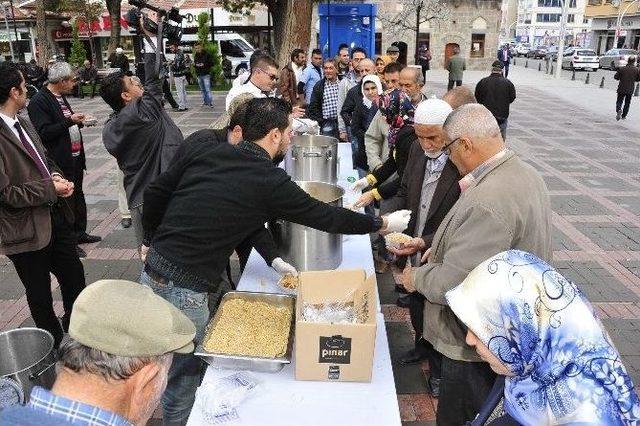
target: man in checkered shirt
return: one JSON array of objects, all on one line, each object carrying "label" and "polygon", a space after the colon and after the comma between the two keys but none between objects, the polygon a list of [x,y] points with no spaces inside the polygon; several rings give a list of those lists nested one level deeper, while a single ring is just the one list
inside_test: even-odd
[{"label": "man in checkered shirt", "polygon": [[309,118],[319,123],[322,135],[331,136],[337,138],[339,137],[338,124],[338,90],[339,84],[336,65],[332,59],[326,59],[323,65],[324,78],[316,84],[313,90],[310,103],[308,109]]}]

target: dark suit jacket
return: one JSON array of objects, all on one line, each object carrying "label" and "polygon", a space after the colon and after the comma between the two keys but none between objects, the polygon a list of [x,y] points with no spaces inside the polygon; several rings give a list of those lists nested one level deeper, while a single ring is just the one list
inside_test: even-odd
[{"label": "dark suit jacket", "polygon": [[635,66],[628,65],[619,68],[613,78],[620,81],[618,86],[617,93],[622,94],[633,94],[635,87],[635,82],[640,80],[640,69]]},{"label": "dark suit jacket", "polygon": [[[7,255],[22,253],[43,249],[51,240],[51,207],[57,200],[55,189],[51,179],[43,179],[35,163],[20,141],[4,121],[0,119],[0,254]],[[60,172],[53,162],[47,157],[47,153],[31,123],[19,117],[18,119],[23,129],[33,142],[40,156],[47,165],[51,173]]]},{"label": "dark suit jacket", "polygon": [[[58,102],[53,93],[44,86],[30,101],[27,109],[31,120],[51,158],[61,169],[66,177],[71,180],[74,175],[74,168],[73,159],[71,151],[71,141],[68,128],[76,124],[70,119],[65,118]],[[85,154],[83,145],[80,155],[83,169],[86,169]],[[65,102],[73,114],[73,112],[65,97]],[[80,123],[79,128],[84,127]]]},{"label": "dark suit jacket", "polygon": [[[415,142],[411,149],[400,187],[395,197],[389,200],[388,211],[393,211],[401,209],[411,209],[412,215],[406,233],[413,236],[417,226],[418,214],[427,158],[419,144]],[[429,209],[425,225],[421,236],[424,240],[427,248],[431,246],[435,233],[443,219],[459,198],[460,194],[460,188],[458,182],[461,177],[453,163],[449,159],[445,165],[437,184]]]}]

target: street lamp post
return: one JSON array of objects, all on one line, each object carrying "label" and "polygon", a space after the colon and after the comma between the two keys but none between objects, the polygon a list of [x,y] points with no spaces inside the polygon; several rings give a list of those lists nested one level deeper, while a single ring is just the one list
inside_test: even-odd
[{"label": "street lamp post", "polygon": [[11,58],[12,56],[12,61],[15,62],[16,58],[15,59],[14,49],[8,22],[7,15],[9,12],[10,3],[9,2],[5,2],[1,5],[3,5],[3,12],[7,36],[10,48]]},{"label": "street lamp post", "polygon": [[618,16],[616,22],[616,28],[615,32],[613,48],[617,48],[618,43],[622,25],[622,20],[627,12],[633,4],[638,2],[640,0],[634,0],[629,3],[623,11],[621,8],[621,3],[619,0],[615,0],[611,3],[616,7],[618,7]]},{"label": "street lamp post", "polygon": [[557,79],[561,78],[563,53],[565,44],[566,27],[568,12],[569,5],[568,0],[561,0],[562,9],[559,36],[557,58],[556,63],[555,78]]}]

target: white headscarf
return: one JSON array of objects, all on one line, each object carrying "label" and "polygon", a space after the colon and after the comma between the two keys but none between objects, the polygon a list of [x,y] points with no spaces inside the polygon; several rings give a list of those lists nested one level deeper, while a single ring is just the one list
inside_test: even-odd
[{"label": "white headscarf", "polygon": [[376,85],[378,94],[379,95],[383,94],[382,84],[379,77],[376,75],[366,75],[362,80],[361,89],[363,97],[363,103],[369,110],[372,106],[372,101],[367,98],[364,91],[364,85],[368,82],[372,82]]}]

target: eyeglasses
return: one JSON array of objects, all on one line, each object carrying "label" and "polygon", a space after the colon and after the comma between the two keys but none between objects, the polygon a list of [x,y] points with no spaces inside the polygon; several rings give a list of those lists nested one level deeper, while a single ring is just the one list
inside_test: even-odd
[{"label": "eyeglasses", "polygon": [[451,150],[450,148],[453,144],[461,139],[461,137],[459,137],[455,139],[442,147],[441,151],[447,155],[449,155],[451,154]]},{"label": "eyeglasses", "polygon": [[256,69],[263,73],[269,76],[272,81],[276,81],[280,78],[277,75],[271,74],[266,71],[265,70],[261,68],[258,68]]}]

